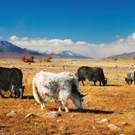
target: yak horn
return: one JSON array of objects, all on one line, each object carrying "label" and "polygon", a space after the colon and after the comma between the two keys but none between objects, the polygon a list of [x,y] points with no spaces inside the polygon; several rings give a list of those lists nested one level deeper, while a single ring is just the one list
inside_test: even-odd
[{"label": "yak horn", "polygon": [[84,97],[88,94],[81,94],[82,97]]}]

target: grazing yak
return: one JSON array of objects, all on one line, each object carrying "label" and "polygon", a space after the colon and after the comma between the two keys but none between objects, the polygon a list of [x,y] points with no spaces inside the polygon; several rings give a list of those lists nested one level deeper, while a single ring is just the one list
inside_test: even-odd
[{"label": "grazing yak", "polygon": [[23,56],[22,59],[23,62],[29,63],[33,63],[34,61],[34,57],[32,56]]},{"label": "grazing yak", "polygon": [[87,80],[95,82],[94,83],[95,86],[96,84],[96,82],[99,81],[101,87],[102,84],[103,86],[107,85],[107,80],[104,75],[103,69],[99,67],[91,67],[84,66],[80,67],[77,71],[76,76],[78,77],[78,81],[81,81],[84,86],[84,81]]},{"label": "grazing yak", "polygon": [[21,70],[17,68],[10,68],[0,67],[0,93],[3,98],[5,96],[2,94],[2,90],[4,91],[8,91],[8,89],[11,93],[11,96],[18,97],[22,98],[23,96],[24,86],[22,84],[23,75]]},{"label": "grazing yak", "polygon": [[132,84],[134,82],[135,84],[135,72],[131,72],[127,73],[127,74],[125,78],[125,82],[128,84]]},{"label": "grazing yak", "polygon": [[79,87],[79,83],[75,75],[68,72],[54,73],[43,71],[41,71],[35,75],[33,79],[32,85],[33,87],[33,95],[36,101],[40,104],[42,110],[45,107],[44,102],[44,101],[48,96],[56,100],[59,104],[60,102],[58,111],[62,112],[61,111],[61,107],[63,106],[65,110],[65,112],[67,112],[69,111],[67,105],[69,99],[71,99],[77,108],[82,109],[83,96],[85,96],[80,92]]}]

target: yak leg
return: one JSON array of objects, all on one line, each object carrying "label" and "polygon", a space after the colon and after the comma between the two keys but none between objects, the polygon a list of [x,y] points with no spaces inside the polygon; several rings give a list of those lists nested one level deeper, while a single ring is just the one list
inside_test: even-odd
[{"label": "yak leg", "polygon": [[59,105],[58,112],[62,112],[62,107],[64,107],[65,111],[65,112],[69,112],[68,108],[67,107],[67,103],[63,102],[65,101],[60,101],[62,102],[59,102]]},{"label": "yak leg", "polygon": [[39,102],[40,106],[42,110],[45,108],[45,104],[43,99],[40,99]]},{"label": "yak leg", "polygon": [[60,101],[59,104],[58,112],[62,112],[62,105]]},{"label": "yak leg", "polygon": [[130,79],[129,84],[132,84],[132,80],[131,81]]},{"label": "yak leg", "polygon": [[69,110],[67,106],[67,102],[66,102],[62,100],[63,101],[59,102],[59,106],[58,111],[61,112],[62,111],[62,107],[64,107],[65,111],[65,112],[69,112]]},{"label": "yak leg", "polygon": [[96,81],[94,81],[94,85],[96,86]]},{"label": "yak leg", "polygon": [[41,98],[39,101],[41,109],[43,110],[45,107],[45,101]]},{"label": "yak leg", "polygon": [[44,102],[40,103],[40,106],[42,110],[45,108],[45,104],[43,103]]},{"label": "yak leg", "polygon": [[58,108],[58,112],[61,112],[62,110],[62,106],[61,101],[57,100],[54,101],[57,103],[59,107]]},{"label": "yak leg", "polygon": [[130,81],[128,79],[127,82],[128,86],[130,83]]},{"label": "yak leg", "polygon": [[58,111],[58,112],[62,112],[61,106],[59,106]]},{"label": "yak leg", "polygon": [[69,97],[69,93],[65,92],[63,91],[65,90],[61,90],[59,93],[59,97],[58,100],[62,102],[61,103],[65,110],[65,112],[69,112],[69,110],[67,106],[67,104]]},{"label": "yak leg", "polygon": [[69,110],[67,106],[65,106],[65,112],[69,112]]},{"label": "yak leg", "polygon": [[12,98],[13,96],[11,90],[10,92],[10,96],[8,97]]},{"label": "yak leg", "polygon": [[69,112],[69,110],[67,106],[67,102],[62,100],[62,102],[61,102],[65,110],[65,112]]}]

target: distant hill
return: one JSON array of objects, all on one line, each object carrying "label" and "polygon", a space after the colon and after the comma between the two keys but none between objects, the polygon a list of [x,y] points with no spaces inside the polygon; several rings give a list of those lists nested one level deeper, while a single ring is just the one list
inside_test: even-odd
[{"label": "distant hill", "polygon": [[75,53],[71,51],[66,50],[59,53],[56,53],[54,52],[50,54],[45,53],[47,52],[41,53],[37,51],[30,50],[23,48],[21,48],[7,41],[0,41],[0,57],[18,57],[26,55],[40,56],[41,57],[47,56],[51,56],[55,58],[88,58],[90,57],[86,57],[81,55],[77,53]]},{"label": "distant hill", "polygon": [[84,59],[88,58],[93,59],[89,57],[86,57],[78,53],[73,52],[68,50],[64,50],[66,51],[63,51],[59,53],[55,53],[52,55],[56,58],[79,58],[77,59],[81,58],[79,59]]},{"label": "distant hill", "polygon": [[124,53],[117,55],[110,56],[105,59],[110,59],[121,58],[125,59],[130,58],[134,58],[135,56],[135,52],[132,52],[128,53]]}]

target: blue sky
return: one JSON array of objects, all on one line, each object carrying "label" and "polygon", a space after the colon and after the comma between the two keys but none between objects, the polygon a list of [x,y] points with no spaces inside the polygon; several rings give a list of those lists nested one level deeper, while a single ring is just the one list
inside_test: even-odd
[{"label": "blue sky", "polygon": [[3,37],[3,39],[8,39],[10,36],[15,35],[21,37],[42,38],[55,39],[53,38],[62,39],[71,39],[74,41],[84,41],[97,44],[102,43],[110,43],[120,38],[124,38],[135,32],[135,0],[0,0],[0,37]]}]

